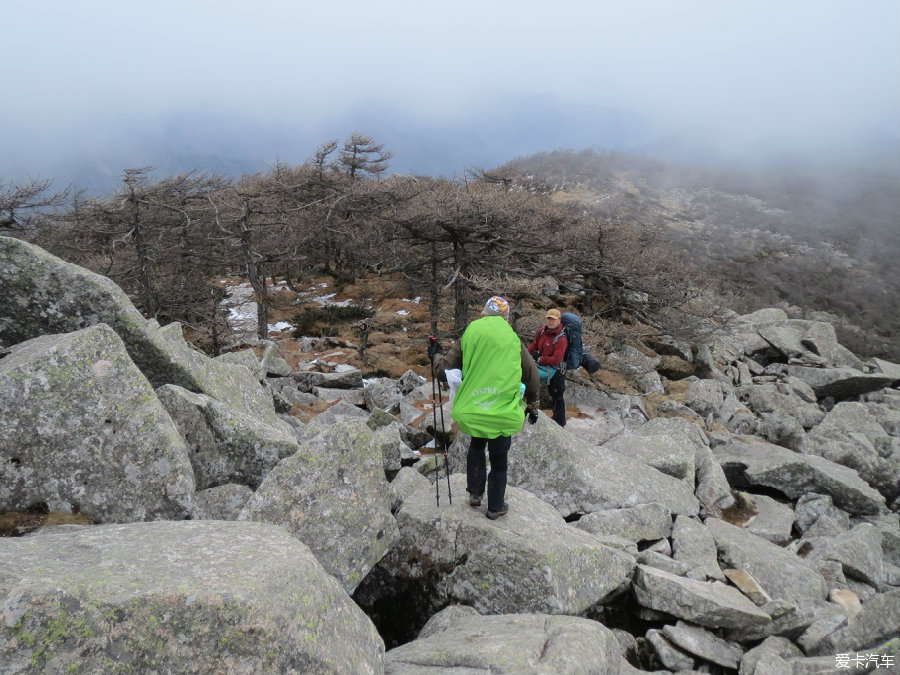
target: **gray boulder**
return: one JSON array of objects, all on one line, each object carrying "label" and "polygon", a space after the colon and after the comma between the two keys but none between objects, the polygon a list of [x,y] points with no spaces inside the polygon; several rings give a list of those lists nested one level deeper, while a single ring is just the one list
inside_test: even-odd
[{"label": "gray boulder", "polygon": [[891,385],[894,381],[893,376],[876,373],[865,373],[852,368],[818,368],[803,366],[788,365],[783,371],[789,375],[797,378],[809,385],[819,399],[830,396],[838,400],[850,399]]},{"label": "gray boulder", "polygon": [[311,392],[316,398],[329,403],[333,403],[336,401],[343,401],[355,406],[361,407],[365,406],[365,401],[362,389],[339,389],[320,387],[313,387]]},{"label": "gray boulder", "polygon": [[[790,672],[790,666],[785,659],[796,658],[803,658],[803,652],[792,642],[785,637],[767,637],[763,642],[746,652],[741,659],[739,670],[739,675],[779,675]],[[780,666],[782,670],[772,670],[776,666]]]},{"label": "gray boulder", "polygon": [[744,495],[756,508],[757,513],[744,523],[743,528],[751,533],[779,546],[784,546],[792,540],[792,530],[795,518],[794,511],[790,506],[764,495]]},{"label": "gray boulder", "polygon": [[[621,508],[656,502],[660,503],[673,514],[697,515],[699,505],[690,488],[682,481],[662,473],[640,461],[605,448],[587,444],[542,414],[535,425],[525,424],[521,432],[515,436],[509,457],[508,484],[525,489],[556,507],[563,517],[576,513],[586,514],[594,511]],[[460,432],[450,447],[451,471],[465,471],[465,460],[470,438]]]},{"label": "gray boulder", "polygon": [[[734,392],[730,384],[720,380],[698,379],[691,382],[686,393],[685,405],[693,410],[704,419],[722,418],[722,409],[727,399],[734,397]],[[725,419],[731,418],[729,414]]]},{"label": "gray boulder", "polygon": [[633,591],[638,602],[644,606],[701,625],[713,628],[728,628],[742,630],[765,625],[771,622],[771,617],[758,608],[737,590],[719,582],[705,582],[689,579],[640,564],[634,578]]},{"label": "gray boulder", "polygon": [[438,613],[424,626],[417,639],[387,652],[385,656],[385,675],[416,675],[426,672],[432,675],[456,675],[478,672],[531,674],[536,675],[619,675],[619,646],[612,632],[597,622],[576,617],[539,614],[508,614],[483,617],[471,607],[453,605]]},{"label": "gray boulder", "polygon": [[196,492],[194,496],[195,510],[195,520],[236,520],[243,509],[254,493],[247,485],[227,484]]},{"label": "gray boulder", "polygon": [[824,418],[825,414],[814,401],[812,402],[797,393],[794,387],[784,382],[768,382],[742,386],[736,392],[739,399],[747,405],[755,414],[760,415],[767,413],[779,413],[788,416],[794,420],[804,429],[808,429],[816,425]]},{"label": "gray boulder", "polygon": [[889,501],[900,495],[900,456],[892,457],[893,446],[891,438],[863,403],[843,402],[836,405],[818,426],[811,430],[799,449],[805,454],[816,455],[856,470],[862,479],[880,491]]},{"label": "gray boulder", "polygon": [[271,419],[261,419],[202,394],[196,394],[175,385],[165,385],[157,390],[157,396],[170,415],[187,444],[197,484],[199,490],[235,482],[256,489],[268,473],[280,460],[295,453],[300,448],[293,431],[279,419],[277,425],[271,424]]},{"label": "gray boulder", "polygon": [[399,412],[399,404],[403,400],[404,396],[398,381],[390,378],[377,378],[365,382],[363,391],[363,395],[367,409],[371,411],[378,409],[394,414]]},{"label": "gray boulder", "polygon": [[374,429],[374,442],[381,452],[384,470],[387,474],[394,473],[400,470],[404,461],[412,463],[414,459],[412,450],[403,439],[403,435],[406,428],[400,421],[395,418],[391,424]]},{"label": "gray boulder", "polygon": [[689,570],[686,576],[703,581],[714,579],[724,581],[725,577],[718,563],[716,544],[711,534],[703,524],[696,520],[685,516],[678,516],[673,526],[672,537],[673,556],[675,560],[685,564]]},{"label": "gray boulder", "polygon": [[656,629],[649,629],[646,634],[646,640],[652,647],[663,666],[669,669],[677,671],[682,673],[687,672],[694,672],[693,668],[696,664],[694,658],[677,647],[665,636],[662,630]]},{"label": "gray boulder", "polygon": [[820,561],[833,561],[839,563],[846,577],[856,579],[870,585],[879,590],[883,588],[885,579],[884,556],[881,546],[882,536],[878,529],[868,523],[860,523],[848,531],[834,536],[807,539],[804,546],[805,560],[815,565]]},{"label": "gray boulder", "polygon": [[830,496],[809,492],[799,498],[795,506],[795,521],[798,528],[805,538],[812,536],[831,536],[845,532],[850,529],[850,519],[848,513],[835,507]]},{"label": "gray boulder", "polygon": [[827,596],[828,588],[826,582],[812,565],[792,552],[782,548],[743,529],[717,519],[709,518],[706,522],[706,527],[713,537],[722,563],[727,566],[748,571],[771,598],[799,602],[806,600],[824,600]]},{"label": "gray boulder", "polygon": [[0,297],[9,298],[0,317],[0,345],[11,345],[40,335],[72,332],[104,322],[117,333],[124,343],[132,360],[154,387],[172,383],[195,393],[202,393],[273,426],[285,425],[277,418],[271,396],[256,379],[256,374],[246,367],[209,358],[185,342],[180,325],[174,324],[161,328],[153,321],[146,321],[122,290],[112,280],[53,256],[40,248],[17,239],[0,237]]},{"label": "gray boulder", "polygon": [[[446,485],[442,484],[441,506],[437,507],[434,486],[424,485],[407,496],[396,515],[400,528],[400,540],[364,582],[356,597],[364,605],[377,603],[384,593],[401,593],[393,602],[416,602],[416,597],[428,597],[435,611],[453,603],[468,604],[484,614],[523,613],[578,614],[627,587],[634,565],[634,558],[604,545],[597,537],[567,525],[556,510],[526,491],[511,487],[505,493],[510,512],[495,522],[484,517],[485,506],[474,510],[465,498],[465,475],[451,475],[452,505],[447,498]],[[410,611],[428,609],[410,605]]]},{"label": "gray boulder", "polygon": [[835,504],[852,514],[876,514],[885,509],[885,498],[859,477],[856,471],[817,456],[800,454],[779,446],[766,443],[734,442],[714,449],[714,454],[733,485],[737,482],[752,486],[763,486],[778,489],[789,498],[796,499],[810,492],[830,495]]},{"label": "gray boulder", "polygon": [[585,515],[575,522],[575,526],[593,534],[601,536],[618,536],[636,543],[643,541],[654,541],[670,536],[672,529],[672,515],[661,503],[650,503],[627,508],[593,512]]},{"label": "gray boulder", "polygon": [[280,672],[377,674],[383,672],[383,643],[370,621],[301,543],[273,526],[247,523],[201,521],[142,523],[93,527],[71,533],[2,540],[0,544],[0,639],[4,645],[3,672],[12,675],[36,672],[72,673],[151,672],[227,672],[239,675]]},{"label": "gray boulder", "polygon": [[637,349],[629,345],[624,345],[621,350],[612,352],[607,355],[606,360],[609,367],[614,370],[631,375],[641,375],[655,370],[660,361],[660,356],[648,356]]},{"label": "gray boulder", "polygon": [[806,435],[803,426],[793,417],[780,411],[760,413],[754,434],[774,444],[779,445],[798,451],[805,439]]},{"label": "gray boulder", "polygon": [[675,645],[685,651],[707,661],[732,669],[737,669],[744,654],[744,649],[738,645],[723,639],[706,629],[679,620],[675,625],[668,625],[663,628],[663,634]]},{"label": "gray boulder", "polygon": [[398,538],[397,524],[390,511],[392,496],[385,478],[382,455],[375,442],[372,430],[362,421],[337,421],[333,426],[301,446],[297,453],[281,461],[267,476],[239,516],[239,520],[271,523],[278,525],[305,543],[328,571],[351,592]]},{"label": "gray boulder", "polygon": [[340,421],[345,420],[359,421],[366,422],[369,417],[369,413],[357,406],[345,401],[339,401],[314,417],[307,425],[308,430],[316,434],[323,432],[330,428]]},{"label": "gray boulder", "polygon": [[323,372],[309,370],[305,371],[295,372],[291,375],[300,390],[309,392],[314,387],[345,389],[363,389],[363,384],[361,371],[353,369],[345,371]]},{"label": "gray boulder", "polygon": [[796,319],[789,319],[782,322],[758,327],[760,335],[780,353],[785,361],[813,366],[846,367],[862,370],[864,363],[838,342],[834,326],[827,322]]},{"label": "gray boulder", "polygon": [[702,508],[704,515],[721,516],[723,509],[731,508],[735,503],[735,499],[725,474],[709,446],[698,446],[695,458],[696,471],[695,478],[696,485],[695,494]]},{"label": "gray boulder", "polygon": [[627,431],[604,443],[604,448],[641,461],[663,473],[681,480],[693,491],[696,470],[695,463],[697,452],[706,446],[696,438],[700,433],[696,426],[679,418],[656,418],[632,431]]},{"label": "gray boulder", "polygon": [[25,510],[42,504],[51,510],[78,511],[97,523],[163,519],[176,520],[190,516],[195,482],[186,447],[168,414],[158,401],[149,382],[133,364],[120,338],[104,323],[69,334],[41,336],[15,345],[0,362],[0,510]]},{"label": "gray boulder", "polygon": [[[894,638],[896,643],[898,626],[900,626],[900,589],[895,589],[880,595],[863,604],[862,609],[854,621],[849,622],[847,626],[836,631],[825,637],[816,647],[814,654],[830,654],[872,648],[887,640]],[[895,655],[899,650],[900,644],[894,644]]]}]

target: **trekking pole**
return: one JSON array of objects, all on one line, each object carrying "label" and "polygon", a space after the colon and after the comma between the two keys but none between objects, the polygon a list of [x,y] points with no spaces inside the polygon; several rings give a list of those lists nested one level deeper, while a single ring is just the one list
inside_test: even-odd
[{"label": "trekking pole", "polygon": [[434,364],[432,360],[431,368],[432,380],[432,396],[433,418],[433,427],[435,434],[435,455],[434,453],[435,467],[436,505],[439,509],[439,486],[440,482],[438,456],[437,439],[437,415],[436,400],[438,395],[436,392],[440,391],[435,375]]},{"label": "trekking pole", "polygon": [[444,418],[442,396],[439,383],[437,389],[438,401],[440,406],[441,416],[441,441],[445,463],[445,471],[448,487],[448,496],[450,504],[452,505],[452,496],[449,472],[449,468]]}]

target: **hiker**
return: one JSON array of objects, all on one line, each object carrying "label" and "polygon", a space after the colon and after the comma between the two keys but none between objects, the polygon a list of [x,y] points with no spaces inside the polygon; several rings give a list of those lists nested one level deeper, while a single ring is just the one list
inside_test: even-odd
[{"label": "hiker", "polygon": [[566,414],[564,397],[565,385],[565,369],[563,362],[566,357],[568,342],[561,319],[561,312],[556,309],[549,309],[545,316],[546,324],[540,328],[536,336],[527,349],[538,365],[541,381],[547,384],[553,407],[552,419],[563,428],[566,424]]},{"label": "hiker", "polygon": [[[467,459],[467,486],[470,507],[480,507],[487,482],[487,517],[493,520],[509,512],[504,500],[507,480],[507,457],[511,444],[511,437],[521,429],[525,416],[521,402],[521,384],[525,384],[524,399],[528,407],[535,410],[528,416],[531,423],[536,422],[540,385],[538,372],[533,360],[509,324],[509,303],[500,296],[492,296],[481,311],[482,317],[470,323],[457,343],[445,354],[436,340],[431,340],[428,351],[436,376],[445,378],[445,369],[458,368],[462,369],[462,380],[453,402],[452,417],[462,431],[471,436]],[[490,455],[491,473],[486,477],[485,447]]]}]

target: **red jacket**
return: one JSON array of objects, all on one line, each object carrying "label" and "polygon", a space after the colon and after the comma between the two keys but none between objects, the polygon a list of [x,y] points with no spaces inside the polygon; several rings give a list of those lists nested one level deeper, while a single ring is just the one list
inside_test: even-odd
[{"label": "red jacket", "polygon": [[564,359],[568,343],[567,338],[562,334],[556,342],[555,349],[553,344],[554,338],[564,330],[564,326],[561,322],[555,331],[550,329],[545,325],[541,328],[534,339],[529,346],[527,351],[532,354],[537,351],[541,354],[537,364],[558,368]]}]

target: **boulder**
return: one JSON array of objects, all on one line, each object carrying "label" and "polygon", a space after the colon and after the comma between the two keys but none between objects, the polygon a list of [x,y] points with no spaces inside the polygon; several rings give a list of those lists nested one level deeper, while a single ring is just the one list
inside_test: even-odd
[{"label": "boulder", "polygon": [[[785,659],[796,658],[803,658],[803,652],[787,638],[773,636],[765,639],[758,645],[743,654],[740,664],[739,675],[780,675],[784,673],[790,673],[790,666]],[[781,667],[781,670],[772,670],[776,667]]]},{"label": "boulder", "polygon": [[371,380],[366,381],[363,391],[363,395],[367,409],[371,411],[378,409],[385,411],[392,414],[399,412],[399,405],[404,397],[400,384],[397,380],[389,378],[376,378]]},{"label": "boulder", "polygon": [[788,375],[798,378],[812,388],[818,398],[832,397],[838,400],[842,400],[854,398],[866,393],[878,390],[893,384],[894,378],[889,375],[874,373],[867,374],[852,368],[818,368],[803,366],[788,365],[784,370]]},{"label": "boulder", "polygon": [[893,378],[894,382],[893,386],[900,382],[900,364],[891,362],[877,358],[873,358],[871,362],[873,366],[873,372],[886,375]]},{"label": "boulder", "polygon": [[233,484],[227,484],[196,492],[194,496],[195,510],[195,520],[236,520],[248,501],[253,496],[253,491],[245,485]]},{"label": "boulder", "polygon": [[810,366],[846,367],[862,370],[864,363],[838,342],[834,326],[827,322],[796,319],[789,319],[785,321],[758,327],[759,334],[779,352],[785,361]]},{"label": "boulder", "polygon": [[805,538],[813,536],[831,536],[845,532],[850,529],[850,519],[848,513],[835,507],[830,496],[809,492],[798,499],[795,506],[795,522],[798,528]]},{"label": "boulder", "polygon": [[711,418],[722,418],[721,412],[726,400],[735,396],[731,385],[724,381],[705,379],[698,379],[691,382],[686,392],[685,405],[693,410],[704,419]]},{"label": "boulder", "polygon": [[362,372],[356,369],[351,370],[330,372],[308,371],[295,372],[291,376],[301,391],[311,391],[313,387],[345,389],[363,389]]},{"label": "boulder", "polygon": [[714,539],[723,565],[747,571],[772,599],[783,599],[797,603],[807,600],[824,600],[827,596],[828,588],[825,581],[812,564],[793,553],[745,530],[718,519],[708,518],[705,524]]},{"label": "boulder", "polygon": [[392,512],[396,512],[408,496],[412,494],[418,490],[426,488],[433,485],[430,481],[413,467],[402,467],[390,484],[391,490],[395,497],[392,507]]},{"label": "boulder", "polygon": [[[883,641],[897,638],[897,630],[900,625],[900,589],[893,589],[870,600],[862,605],[862,609],[854,621],[825,637],[816,647],[814,654],[828,654],[873,648]],[[897,653],[899,645],[894,645],[894,653]]]},{"label": "boulder", "polygon": [[754,434],[773,444],[789,448],[795,451],[799,451],[806,437],[804,427],[793,417],[780,411],[759,413]]},{"label": "boulder", "polygon": [[656,629],[649,629],[646,634],[646,640],[652,647],[663,666],[669,669],[684,673],[685,672],[694,672],[693,669],[696,664],[694,658],[677,647],[665,636],[662,630]]},{"label": "boulder", "polygon": [[185,443],[146,379],[131,360],[122,341],[110,327],[100,324],[71,333],[41,336],[15,345],[0,362],[0,510],[25,510],[36,507],[80,513],[96,522],[124,522],[161,519],[179,520],[190,516],[195,482]]},{"label": "boulder", "polygon": [[698,439],[702,434],[696,426],[680,418],[656,418],[630,431],[626,431],[603,444],[604,448],[639,460],[663,473],[681,480],[693,491],[696,467],[695,462],[698,450],[707,446]]},{"label": "boulder", "polygon": [[[525,489],[556,507],[563,517],[578,513],[584,514],[600,510],[622,508],[655,502],[660,503],[673,514],[697,515],[699,506],[690,488],[682,481],[662,473],[640,461],[605,448],[585,443],[542,414],[535,425],[525,424],[521,432],[514,437],[509,457],[508,484]],[[465,471],[465,461],[470,438],[460,432],[449,449],[452,471]]]},{"label": "boulder", "polygon": [[362,389],[339,389],[320,387],[313,387],[311,393],[317,398],[328,403],[333,403],[336,401],[342,401],[361,408],[366,405]]},{"label": "boulder", "polygon": [[73,673],[150,672],[226,672],[243,675],[266,672],[378,674],[383,670],[383,643],[372,624],[333,578],[326,573],[304,545],[275,527],[249,523],[197,521],[105,525],[68,533],[2,540],[0,547],[0,640],[4,646],[3,672],[11,675],[35,672]]},{"label": "boulder", "polygon": [[613,370],[630,375],[641,375],[655,370],[660,361],[660,356],[648,356],[637,349],[629,345],[624,345],[620,351],[615,351],[608,354],[606,358],[608,364]]},{"label": "boulder", "polygon": [[608,411],[599,411],[593,414],[582,417],[570,417],[567,421],[566,430],[576,436],[582,441],[592,445],[601,445],[624,432],[626,428],[623,419],[616,414]]},{"label": "boulder", "polygon": [[771,617],[758,608],[737,590],[720,582],[703,582],[674,575],[664,571],[640,564],[634,578],[633,590],[638,603],[646,607],[701,625],[713,628],[727,628],[741,630],[762,626],[771,622]]},{"label": "boulder", "polygon": [[744,495],[754,506],[757,513],[744,523],[743,528],[747,531],[779,546],[784,546],[792,540],[792,530],[795,517],[793,509],[788,505],[764,495]]},{"label": "boulder", "polygon": [[328,572],[335,576],[351,592],[398,538],[397,524],[390,510],[392,498],[384,473],[382,456],[371,429],[362,421],[343,420],[338,422],[300,447],[297,453],[281,461],[266,477],[239,516],[239,520],[276,524],[305,543],[313,552]]},{"label": "boulder", "polygon": [[811,492],[830,495],[835,504],[852,514],[876,514],[885,509],[885,498],[860,478],[856,471],[817,456],[800,454],[779,446],[766,443],[748,443],[738,441],[715,448],[713,452],[732,484],[736,481],[751,486],[763,486],[777,489],[793,500]]},{"label": "boulder", "polygon": [[369,417],[369,413],[357,406],[342,400],[335,403],[325,410],[314,417],[307,426],[309,430],[317,434],[327,430],[339,421],[344,420],[349,420],[366,422]]},{"label": "boulder", "polygon": [[679,620],[675,625],[667,625],[662,630],[666,638],[679,648],[704,660],[732,669],[737,669],[744,654],[744,649],[738,645],[723,639],[706,629]]},{"label": "boulder", "polygon": [[766,382],[739,387],[736,393],[739,399],[749,407],[755,414],[760,415],[767,413],[778,413],[788,416],[794,420],[804,429],[810,429],[821,421],[826,416],[816,403],[806,399],[787,383]]},{"label": "boulder", "polygon": [[517,673],[539,675],[619,675],[620,656],[618,643],[612,632],[597,622],[577,617],[540,614],[508,614],[481,617],[472,607],[454,605],[438,613],[424,626],[417,639],[387,652],[385,656],[385,675],[415,675],[426,671],[431,675],[459,675],[465,672]]},{"label": "boulder", "polygon": [[575,526],[593,534],[601,536],[618,536],[636,543],[644,541],[654,541],[670,536],[672,529],[672,518],[670,513],[661,503],[650,503],[627,508],[598,511],[585,515],[575,522]]},{"label": "boulder", "polygon": [[283,426],[284,422],[277,418],[271,396],[247,367],[209,358],[185,342],[179,323],[160,328],[155,321],[146,321],[122,290],[112,280],[53,256],[40,248],[17,239],[0,237],[0,297],[9,298],[0,317],[0,346],[14,344],[40,335],[72,332],[104,322],[120,336],[133,361],[154,387],[172,383],[195,393],[202,393],[273,426]]},{"label": "boulder", "polygon": [[695,458],[696,471],[695,478],[696,485],[695,494],[702,508],[704,515],[721,516],[723,509],[729,509],[736,503],[730,486],[723,470],[709,446],[697,446]]},{"label": "boulder", "polygon": [[885,579],[884,556],[881,546],[882,536],[878,529],[868,523],[860,523],[848,531],[835,536],[817,537],[806,540],[803,549],[805,553],[805,560],[815,565],[820,561],[833,561],[839,563],[846,577],[856,579],[879,589],[883,588]]},{"label": "boulder", "polygon": [[374,429],[374,441],[381,453],[383,461],[383,468],[387,474],[395,473],[400,470],[404,462],[412,463],[415,457],[411,449],[403,439],[404,432],[407,427],[395,418],[391,424]]},{"label": "boulder", "polygon": [[703,524],[694,519],[679,515],[675,520],[671,537],[674,559],[686,565],[688,569],[686,576],[703,581],[714,579],[724,581],[725,577],[718,563],[716,544],[711,534]]},{"label": "boulder", "polygon": [[823,457],[831,461],[856,470],[862,479],[877,489],[890,501],[900,495],[900,457],[892,457],[893,441],[863,403],[843,402],[837,404],[827,415],[822,422],[808,433],[800,448],[803,453]]},{"label": "boulder", "polygon": [[400,530],[400,540],[363,582],[355,597],[363,607],[371,607],[376,615],[383,606],[406,615],[418,614],[423,618],[451,603],[467,604],[486,614],[522,613],[577,614],[625,589],[635,565],[632,557],[603,544],[599,538],[566,524],[555,508],[522,489],[507,487],[508,514],[495,521],[484,518],[485,506],[476,509],[469,506],[465,489],[465,476],[456,473],[450,478],[453,500],[450,504],[445,484],[442,480],[440,507],[437,506],[434,485],[423,485],[407,496],[396,515]]},{"label": "boulder", "polygon": [[253,489],[257,488],[268,473],[280,460],[293,454],[300,448],[292,429],[280,420],[278,425],[266,424],[272,420],[261,419],[202,394],[196,394],[175,385],[165,385],[157,389],[157,396],[172,418],[186,443],[199,490],[231,483],[246,485]]}]

